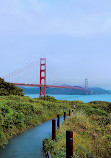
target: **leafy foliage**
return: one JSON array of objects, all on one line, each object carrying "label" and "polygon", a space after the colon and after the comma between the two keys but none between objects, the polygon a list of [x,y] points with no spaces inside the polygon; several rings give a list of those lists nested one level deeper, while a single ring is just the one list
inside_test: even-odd
[{"label": "leafy foliage", "polygon": [[[72,107],[67,101],[66,103],[63,101],[56,101],[56,99],[48,96],[47,96],[44,101],[44,98],[37,98],[33,99],[28,97],[24,97],[12,95],[8,96],[0,96],[0,138],[0,146],[2,146],[7,143],[7,140],[13,136],[17,134],[22,132],[27,129],[37,125],[49,119],[54,118],[55,118],[58,113],[61,115],[62,115],[64,111],[68,112]],[[55,99],[55,103],[54,101]]]},{"label": "leafy foliage", "polygon": [[[43,140],[44,151],[46,155],[49,150],[51,153],[52,158],[61,157],[61,158],[65,158],[66,156],[66,131],[68,130],[72,130],[74,135],[73,136],[73,141],[75,142],[95,157],[102,158],[110,158],[111,152],[110,148],[111,146],[111,123],[110,125],[111,119],[110,120],[111,113],[110,108],[111,103],[105,102],[91,102],[86,104],[82,102],[76,102],[76,110],[74,113],[74,115],[70,116],[67,120],[63,122],[60,128],[61,129],[57,131],[57,138],[55,143],[51,138]],[[79,158],[79,157],[84,158],[90,157],[87,154],[74,143],[73,142],[74,148],[74,157]],[[72,104],[75,102],[69,102]]]},{"label": "leafy foliage", "polygon": [[47,95],[45,96],[44,96],[38,99],[40,100],[44,100],[54,102],[58,100],[53,97]]},{"label": "leafy foliage", "polygon": [[24,96],[22,95],[25,95],[23,93],[23,89],[18,88],[14,85],[4,81],[5,80],[0,78],[0,96],[14,95]]}]

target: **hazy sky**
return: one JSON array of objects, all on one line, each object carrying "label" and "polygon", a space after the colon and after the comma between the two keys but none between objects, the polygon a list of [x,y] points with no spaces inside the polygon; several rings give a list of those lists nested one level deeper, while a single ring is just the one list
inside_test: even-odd
[{"label": "hazy sky", "polygon": [[99,86],[104,88],[111,89],[111,23],[111,0],[0,0],[0,77],[6,74],[14,71],[42,57],[46,57],[48,61],[50,61],[58,73],[61,74],[62,78],[71,84],[76,85],[83,85],[85,77],[89,79],[89,86]]}]

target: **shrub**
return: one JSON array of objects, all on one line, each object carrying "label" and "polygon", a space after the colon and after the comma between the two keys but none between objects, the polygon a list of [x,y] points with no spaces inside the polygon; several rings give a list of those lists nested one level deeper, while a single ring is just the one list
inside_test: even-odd
[{"label": "shrub", "polygon": [[5,136],[4,132],[0,131],[0,146],[4,146],[2,145],[6,144],[7,140]]},{"label": "shrub", "polygon": [[108,116],[107,112],[104,111],[100,109],[91,108],[87,108],[86,110],[86,114],[89,115],[94,114],[99,115],[103,116],[101,115]]},{"label": "shrub", "polygon": [[45,96],[44,96],[38,99],[40,100],[44,100],[53,102],[57,101],[55,98],[47,95]]},{"label": "shrub", "polygon": [[14,85],[4,81],[5,80],[0,78],[0,96],[14,95],[18,95],[23,96],[24,95],[23,90],[23,89],[18,88]]}]

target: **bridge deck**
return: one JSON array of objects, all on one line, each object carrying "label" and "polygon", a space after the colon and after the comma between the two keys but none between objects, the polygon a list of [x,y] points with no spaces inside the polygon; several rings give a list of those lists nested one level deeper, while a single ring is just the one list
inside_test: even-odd
[{"label": "bridge deck", "polygon": [[44,85],[36,84],[32,84],[18,83],[11,83],[14,84],[16,86],[22,86],[35,87],[44,87],[44,86],[48,88],[64,88],[73,89],[86,90],[85,88],[79,87],[66,86],[62,86],[50,85]]}]

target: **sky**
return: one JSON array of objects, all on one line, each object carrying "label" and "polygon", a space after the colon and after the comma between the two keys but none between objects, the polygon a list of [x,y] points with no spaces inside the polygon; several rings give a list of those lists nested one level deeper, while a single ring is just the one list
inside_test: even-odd
[{"label": "sky", "polygon": [[36,60],[39,60],[40,57],[46,57],[48,61],[52,64],[54,68],[61,76],[65,80],[67,84],[84,86],[84,79],[88,77],[89,87],[101,87],[107,89],[111,89],[111,71],[110,73],[111,65],[111,0],[55,0],[57,1],[51,0],[0,0],[0,75],[1,77],[18,69]]}]

